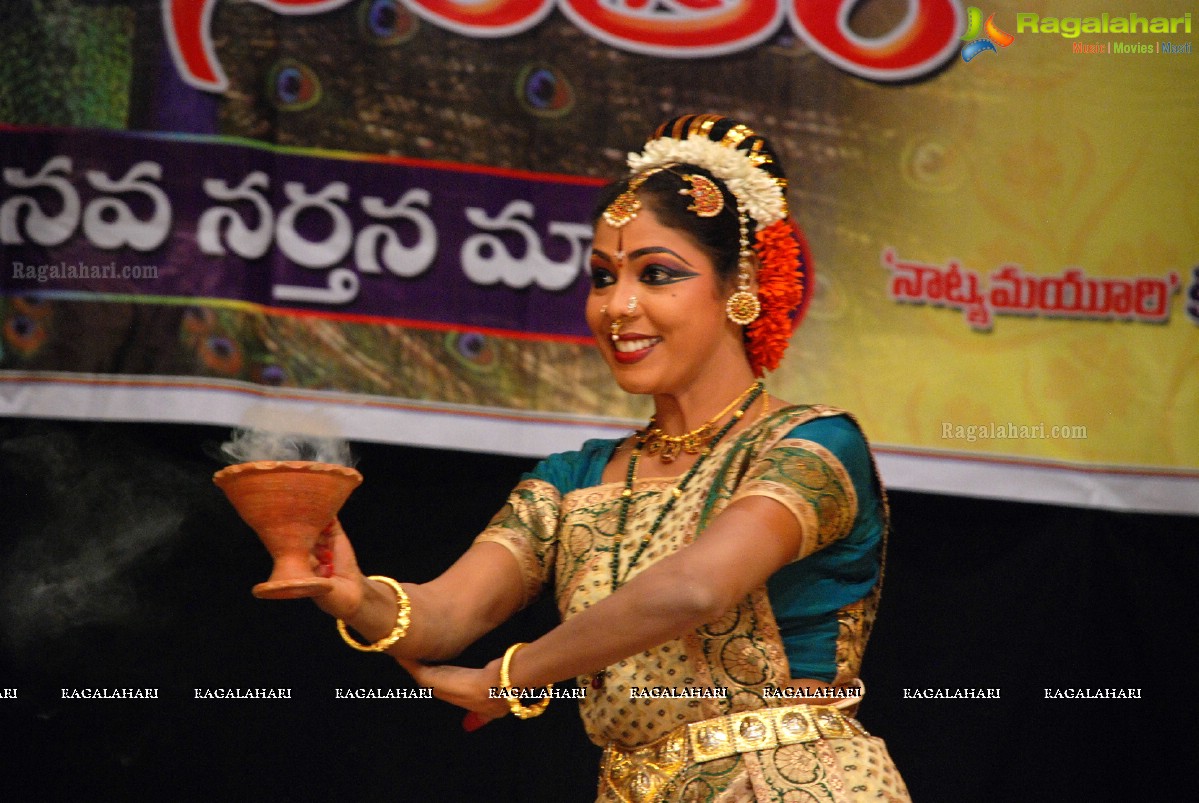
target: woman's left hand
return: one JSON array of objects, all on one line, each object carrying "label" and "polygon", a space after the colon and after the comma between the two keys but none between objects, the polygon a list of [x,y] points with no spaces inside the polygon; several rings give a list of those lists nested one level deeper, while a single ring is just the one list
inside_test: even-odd
[{"label": "woman's left hand", "polygon": [[400,664],[411,674],[418,685],[432,688],[435,697],[465,709],[473,714],[467,718],[477,727],[509,713],[509,706],[504,698],[492,696],[491,690],[499,688],[499,672],[500,660],[496,659],[481,669],[444,665],[427,665],[401,659]]}]

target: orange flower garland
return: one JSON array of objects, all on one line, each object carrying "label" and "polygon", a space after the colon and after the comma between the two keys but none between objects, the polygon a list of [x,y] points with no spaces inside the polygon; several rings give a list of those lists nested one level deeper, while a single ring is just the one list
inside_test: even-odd
[{"label": "orange flower garland", "polygon": [[801,250],[802,234],[790,219],[784,218],[762,229],[756,236],[754,247],[760,261],[758,273],[758,296],[762,307],[760,316],[745,329],[746,348],[754,374],[760,376],[777,368],[799,319],[800,307],[804,299],[805,289],[804,278],[809,275],[809,266],[805,264]]}]

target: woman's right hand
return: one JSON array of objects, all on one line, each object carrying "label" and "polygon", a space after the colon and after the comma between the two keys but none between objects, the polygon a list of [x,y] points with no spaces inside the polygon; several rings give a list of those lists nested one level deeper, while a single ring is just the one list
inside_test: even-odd
[{"label": "woman's right hand", "polygon": [[325,577],[333,581],[333,589],[327,594],[313,598],[318,607],[335,618],[348,620],[358,611],[362,604],[367,579],[359,569],[353,548],[339,521],[335,519],[323,530],[313,554],[314,570],[318,576]]}]

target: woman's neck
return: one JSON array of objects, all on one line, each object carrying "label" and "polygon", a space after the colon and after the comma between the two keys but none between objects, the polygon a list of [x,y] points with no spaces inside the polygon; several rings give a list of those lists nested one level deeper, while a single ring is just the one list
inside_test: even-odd
[{"label": "woman's neck", "polygon": [[[695,430],[719,415],[723,410],[753,387],[755,378],[747,367],[744,372],[736,372],[727,377],[716,377],[707,382],[697,383],[683,392],[672,394],[658,394],[654,396],[655,409],[654,418],[655,426],[668,435],[678,435]],[[730,410],[724,415],[719,416],[721,422],[734,412]]]}]

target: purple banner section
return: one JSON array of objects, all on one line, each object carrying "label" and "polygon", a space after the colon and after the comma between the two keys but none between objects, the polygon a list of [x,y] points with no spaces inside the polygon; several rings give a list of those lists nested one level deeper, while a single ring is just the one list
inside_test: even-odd
[{"label": "purple banner section", "polygon": [[33,292],[53,296],[139,296],[155,299],[220,299],[348,317],[380,318],[450,328],[501,330],[554,339],[589,338],[583,319],[591,229],[588,219],[598,182],[569,176],[530,174],[365,155],[291,150],[214,138],[152,135],[85,129],[35,130],[0,127],[0,250],[3,256],[0,290],[9,295]]}]

